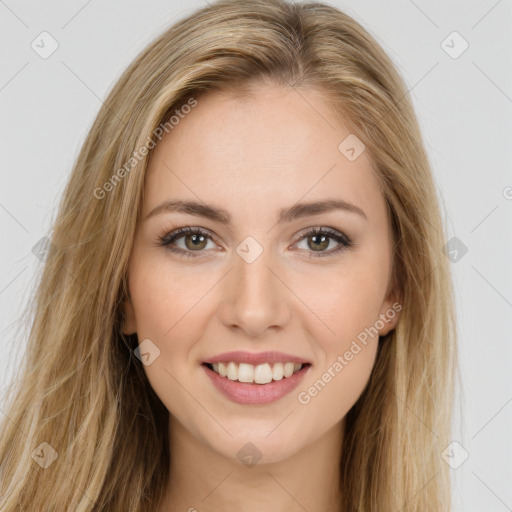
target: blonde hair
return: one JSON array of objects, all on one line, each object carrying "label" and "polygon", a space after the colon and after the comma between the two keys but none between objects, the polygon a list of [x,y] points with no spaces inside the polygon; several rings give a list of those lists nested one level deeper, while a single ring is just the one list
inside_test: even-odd
[{"label": "blonde hair", "polygon": [[[140,361],[134,354],[138,339],[121,335],[123,301],[127,296],[127,267],[143,198],[144,175],[150,152],[137,159],[133,157],[178,106],[216,89],[244,95],[261,80],[296,89],[310,87],[324,92],[334,110],[366,146],[387,203],[394,240],[393,287],[403,308],[397,327],[380,340],[375,367],[363,394],[347,416],[340,481],[346,511],[373,512],[409,511],[445,511],[450,509],[449,469],[440,455],[449,442],[456,369],[456,327],[449,261],[444,253],[445,231],[430,167],[406,86],[383,49],[353,18],[323,3],[288,3],[283,0],[222,0],[197,11],[169,28],[142,51],[113,87],[86,138],[63,195],[54,224],[50,249],[29,309],[31,324],[25,358],[10,392],[0,438],[0,511],[153,511],[160,502],[169,475],[168,412],[149,384]],[[33,453],[45,441],[57,452],[57,458],[46,469],[37,464]]]}]

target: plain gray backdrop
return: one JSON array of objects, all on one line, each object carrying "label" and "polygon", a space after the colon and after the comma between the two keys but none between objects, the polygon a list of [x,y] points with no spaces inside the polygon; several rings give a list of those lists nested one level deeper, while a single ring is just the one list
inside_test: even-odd
[{"label": "plain gray backdrop", "polygon": [[[419,0],[367,1],[334,0],[329,2],[355,18],[376,37],[398,67],[409,88],[431,160],[440,197],[446,214],[449,238],[456,237],[449,249],[457,296],[458,325],[463,382],[462,396],[458,396],[452,446],[441,456],[450,461],[454,484],[454,512],[504,512],[512,510],[512,363],[512,6],[510,0],[493,0],[448,2]],[[19,339],[20,326],[18,318],[41,263],[31,250],[38,241],[48,234],[58,201],[84,138],[106,94],[139,51],[175,20],[206,4],[202,1],[155,0],[115,2],[111,0],[24,2],[13,0],[0,0],[0,73],[1,137],[0,223],[2,235],[0,269],[0,395],[11,378],[13,368],[23,356],[23,344]],[[47,56],[53,45],[59,45],[51,55]]]}]

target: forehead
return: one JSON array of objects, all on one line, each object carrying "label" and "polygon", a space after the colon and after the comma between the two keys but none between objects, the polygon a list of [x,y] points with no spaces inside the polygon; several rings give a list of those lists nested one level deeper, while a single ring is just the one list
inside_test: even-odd
[{"label": "forehead", "polygon": [[249,95],[234,94],[227,91],[209,93],[199,98],[196,106],[186,114],[181,114],[179,121],[163,138],[153,151],[146,174],[144,212],[148,212],[157,204],[170,198],[202,201],[220,206],[231,205],[230,211],[244,211],[277,210],[303,200],[308,201],[323,199],[327,197],[346,200],[364,209],[367,215],[383,215],[385,202],[366,151],[352,162],[339,149],[340,143],[352,135],[321,92],[313,90],[295,89],[269,85],[261,85],[251,90]]}]

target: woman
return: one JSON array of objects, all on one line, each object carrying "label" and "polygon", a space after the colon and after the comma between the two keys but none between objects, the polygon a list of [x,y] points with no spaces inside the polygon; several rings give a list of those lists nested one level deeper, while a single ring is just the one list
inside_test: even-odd
[{"label": "woman", "polygon": [[446,511],[450,506],[449,469],[440,455],[449,443],[452,400],[456,367],[456,335],[449,261],[443,253],[445,234],[431,171],[405,85],[382,48],[356,21],[333,7],[321,3],[293,4],[278,0],[222,1],[209,5],[171,27],[146,48],[127,69],[105,101],[78,157],[58,212],[41,281],[34,299],[34,314],[25,363],[7,408],[0,444],[1,489],[0,510],[155,511],[199,510]]}]

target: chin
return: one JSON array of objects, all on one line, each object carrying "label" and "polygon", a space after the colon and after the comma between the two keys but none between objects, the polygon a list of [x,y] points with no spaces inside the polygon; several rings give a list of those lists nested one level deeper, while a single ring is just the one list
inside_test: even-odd
[{"label": "chin", "polygon": [[269,429],[264,434],[254,433],[254,431],[248,432],[247,435],[240,434],[219,446],[212,445],[212,448],[224,457],[247,467],[251,467],[257,464],[258,466],[280,462],[290,458],[295,454],[300,451],[301,447],[298,443],[297,437],[289,435],[275,432],[268,435]]}]

